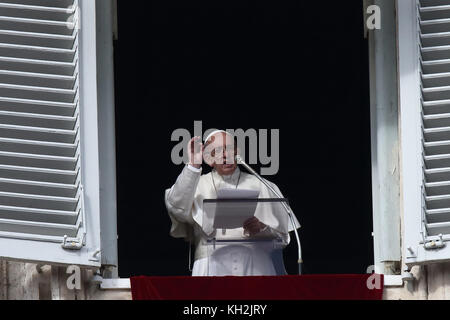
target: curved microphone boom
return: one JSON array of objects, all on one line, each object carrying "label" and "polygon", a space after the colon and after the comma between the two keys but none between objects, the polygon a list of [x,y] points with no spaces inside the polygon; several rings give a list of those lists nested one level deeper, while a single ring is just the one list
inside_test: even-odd
[{"label": "curved microphone boom", "polygon": [[[287,213],[291,223],[293,227],[297,242],[298,248],[298,267],[299,275],[302,274],[302,256],[300,240],[298,235],[297,228],[298,228],[294,220],[292,211],[287,203],[283,201],[282,203]],[[278,198],[282,199],[284,197],[280,194],[264,179],[254,170],[242,159],[240,155],[236,155],[235,159],[237,163],[244,167],[252,174],[257,178]]]}]

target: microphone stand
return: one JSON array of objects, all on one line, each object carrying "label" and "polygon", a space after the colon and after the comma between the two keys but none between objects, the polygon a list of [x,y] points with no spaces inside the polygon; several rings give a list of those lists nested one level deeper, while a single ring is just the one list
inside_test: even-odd
[{"label": "microphone stand", "polygon": [[[298,248],[298,261],[297,259],[298,267],[298,274],[301,275],[302,273],[302,262],[303,264],[302,257],[301,246],[300,241],[297,230],[297,227],[293,218],[293,214],[290,208],[284,200],[282,203],[287,213],[291,223],[293,227],[297,242]],[[245,167],[248,171],[261,181],[268,189],[274,193],[276,197],[281,199],[284,197],[276,191],[273,187],[254,170],[242,159],[240,155],[236,155],[236,162],[241,165]]]}]

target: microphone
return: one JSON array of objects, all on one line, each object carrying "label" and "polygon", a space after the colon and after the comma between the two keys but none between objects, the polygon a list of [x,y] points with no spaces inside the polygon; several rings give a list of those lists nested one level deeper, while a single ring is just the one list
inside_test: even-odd
[{"label": "microphone", "polygon": [[[297,259],[299,275],[303,274],[302,273],[302,254],[300,240],[298,235],[297,228],[296,224],[294,220],[292,211],[287,203],[285,201],[281,202],[287,213],[291,223],[293,227],[297,242],[298,248],[298,261]],[[264,179],[252,168],[244,161],[240,155],[236,155],[235,158],[236,163],[244,167],[259,180],[278,198],[283,199],[283,196],[280,194]]]}]

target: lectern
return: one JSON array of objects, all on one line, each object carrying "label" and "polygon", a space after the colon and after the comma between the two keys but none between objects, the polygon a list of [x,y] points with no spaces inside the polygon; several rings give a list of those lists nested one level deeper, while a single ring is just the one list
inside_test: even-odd
[{"label": "lectern", "polygon": [[[283,258],[283,248],[287,246],[289,218],[284,207],[289,201],[285,198],[257,198],[249,199],[224,198],[220,199],[203,199],[203,210],[202,229],[207,235],[205,242],[207,247],[208,271],[208,276],[226,276],[265,275],[269,276],[286,274]],[[242,227],[244,220],[254,216],[267,225],[266,229],[255,235],[248,234]]]}]

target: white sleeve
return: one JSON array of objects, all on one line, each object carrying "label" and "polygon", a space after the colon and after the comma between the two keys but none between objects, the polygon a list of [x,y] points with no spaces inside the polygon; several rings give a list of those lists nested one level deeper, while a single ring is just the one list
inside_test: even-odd
[{"label": "white sleeve", "polygon": [[201,168],[197,168],[193,166],[192,166],[189,164],[187,165],[188,169],[192,170],[193,172],[200,173],[202,172],[202,168],[200,167]]},{"label": "white sleeve", "polygon": [[166,190],[165,195],[165,204],[172,222],[172,226],[170,234],[175,237],[186,237],[186,224],[192,224],[193,220],[191,212],[195,194],[201,174],[201,169],[198,171],[192,170],[188,165],[183,168],[181,173],[178,177],[175,183],[171,188]]},{"label": "white sleeve", "polygon": [[[289,232],[290,232],[301,227],[301,226],[295,214],[292,210],[292,209],[289,204],[289,207],[291,210],[292,217],[294,221],[293,222],[295,225],[295,229],[290,220],[289,218],[288,224],[288,228]],[[284,197],[282,193],[276,184],[266,180],[275,190],[281,197]],[[282,211],[285,212],[285,210]],[[287,212],[286,213],[287,215]]]}]

